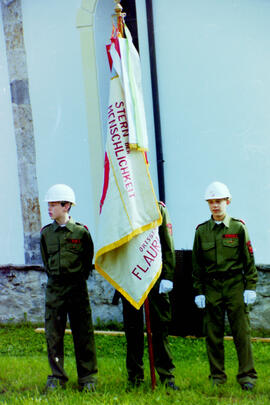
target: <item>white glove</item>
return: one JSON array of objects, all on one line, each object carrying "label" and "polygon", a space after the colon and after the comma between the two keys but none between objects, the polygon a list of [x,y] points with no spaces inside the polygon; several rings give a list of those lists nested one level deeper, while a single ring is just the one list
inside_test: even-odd
[{"label": "white glove", "polygon": [[205,295],[199,295],[195,297],[195,304],[196,304],[198,308],[202,309],[205,308]]},{"label": "white glove", "polygon": [[244,303],[248,305],[251,304],[251,305],[255,303],[256,297],[256,292],[252,290],[244,290]]},{"label": "white glove", "polygon": [[163,279],[162,279],[160,283],[159,290],[159,294],[165,293],[169,293],[173,288],[173,282],[169,280]]}]

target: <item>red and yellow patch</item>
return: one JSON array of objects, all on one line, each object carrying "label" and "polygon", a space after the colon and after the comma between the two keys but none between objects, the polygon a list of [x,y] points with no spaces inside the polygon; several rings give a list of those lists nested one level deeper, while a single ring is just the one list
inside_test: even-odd
[{"label": "red and yellow patch", "polygon": [[172,228],[172,224],[171,223],[167,223],[167,225],[166,225],[168,228],[170,235],[174,234],[173,233]]},{"label": "red and yellow patch", "polygon": [[248,250],[251,255],[253,255],[253,249],[251,243],[251,241],[249,241],[245,244],[247,244]]}]

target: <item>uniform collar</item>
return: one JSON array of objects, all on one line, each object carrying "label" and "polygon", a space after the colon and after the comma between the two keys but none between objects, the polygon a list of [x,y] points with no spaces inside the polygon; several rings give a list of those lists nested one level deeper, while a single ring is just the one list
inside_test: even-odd
[{"label": "uniform collar", "polygon": [[[70,231],[72,231],[74,227],[75,222],[74,221],[71,216],[70,218],[69,216],[69,220],[65,225],[65,227]],[[56,231],[62,228],[55,220],[52,225],[53,226],[53,230]]]},{"label": "uniform collar", "polygon": [[[224,219],[221,223],[223,223],[225,226],[226,227],[228,228],[229,226],[231,217],[227,214],[226,215]],[[210,222],[210,226],[212,231],[213,229],[216,224],[215,219],[214,221],[213,217],[211,217]]]}]

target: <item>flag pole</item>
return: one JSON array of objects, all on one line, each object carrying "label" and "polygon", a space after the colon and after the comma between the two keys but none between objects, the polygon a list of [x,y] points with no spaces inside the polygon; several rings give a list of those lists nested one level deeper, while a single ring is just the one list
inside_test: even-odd
[{"label": "flag pole", "polygon": [[[150,368],[151,382],[152,390],[154,390],[156,385],[156,378],[154,364],[154,358],[153,349],[152,336],[150,318],[148,297],[147,297],[144,303],[145,313],[145,317],[147,333],[148,345],[149,358]],[[126,15],[127,14],[122,12],[123,8],[120,4],[121,0],[114,0],[115,4],[115,13],[116,14],[112,15],[112,19],[116,18],[117,20],[117,26],[119,33],[122,38],[124,37],[124,31],[123,26],[124,28],[123,20]]]},{"label": "flag pole", "polygon": [[153,349],[152,336],[150,318],[149,306],[149,302],[148,297],[147,297],[144,303],[145,314],[146,326],[147,333],[148,345],[149,358],[150,368],[151,382],[152,390],[154,390],[156,385],[156,378],[154,364],[154,358]]}]

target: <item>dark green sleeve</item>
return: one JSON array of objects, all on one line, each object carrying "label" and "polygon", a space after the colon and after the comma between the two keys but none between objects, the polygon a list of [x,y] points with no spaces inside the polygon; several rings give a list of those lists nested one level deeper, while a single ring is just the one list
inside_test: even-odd
[{"label": "dark green sleeve", "polygon": [[83,258],[83,262],[85,278],[88,279],[90,272],[92,268],[92,263],[94,251],[94,247],[92,239],[90,234],[88,230],[85,227],[84,238],[84,243]]},{"label": "dark green sleeve", "polygon": [[160,211],[162,216],[162,223],[159,228],[159,234],[162,252],[162,273],[160,279],[165,279],[173,281],[176,262],[174,244],[173,237],[172,226],[167,208],[163,205],[159,204]]},{"label": "dark green sleeve", "polygon": [[198,229],[195,234],[195,235],[192,254],[192,269],[193,285],[195,292],[196,296],[197,295],[205,294],[204,287],[204,268],[202,263],[201,246],[199,234]]},{"label": "dark green sleeve", "polygon": [[45,239],[43,234],[41,232],[40,241],[40,249],[42,258],[44,265],[46,271],[48,271],[48,260],[47,249]]},{"label": "dark green sleeve", "polygon": [[253,249],[251,243],[246,226],[243,224],[242,238],[243,244],[243,251],[244,269],[244,273],[245,289],[250,290],[254,290],[256,289],[256,285],[258,278],[257,271],[254,258]]}]

